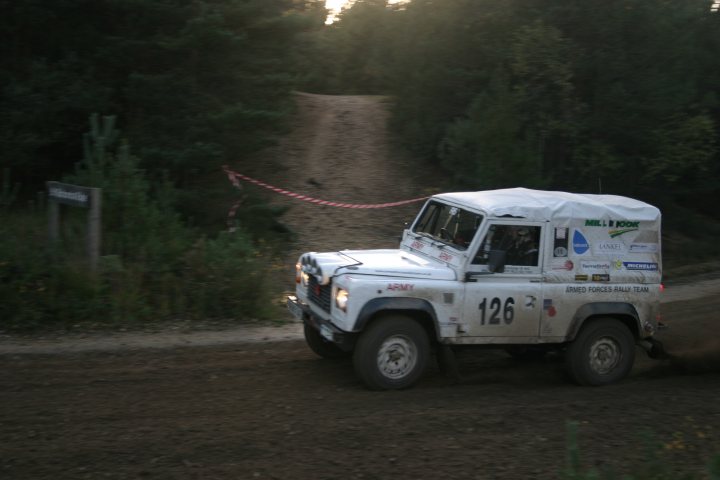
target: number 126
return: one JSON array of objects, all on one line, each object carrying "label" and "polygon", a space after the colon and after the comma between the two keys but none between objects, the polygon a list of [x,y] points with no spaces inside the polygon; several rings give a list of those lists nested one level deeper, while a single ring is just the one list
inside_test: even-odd
[{"label": "number 126", "polygon": [[507,298],[504,302],[498,297],[494,297],[490,301],[488,310],[488,299],[486,298],[478,305],[481,312],[481,325],[486,325],[486,317],[489,313],[489,318],[487,318],[487,325],[499,325],[501,315],[504,323],[508,325],[512,323],[514,316],[514,306],[515,302],[512,297]]}]

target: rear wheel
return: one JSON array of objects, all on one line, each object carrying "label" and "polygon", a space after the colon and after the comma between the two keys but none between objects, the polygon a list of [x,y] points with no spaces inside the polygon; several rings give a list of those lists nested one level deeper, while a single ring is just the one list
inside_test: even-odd
[{"label": "rear wheel", "polygon": [[356,372],[369,388],[376,390],[399,389],[410,387],[421,377],[425,370],[429,354],[429,339],[423,327],[411,318],[400,316],[389,316],[376,320],[360,337],[356,345],[353,359]]},{"label": "rear wheel", "polygon": [[312,351],[321,357],[329,359],[333,359],[346,358],[350,356],[352,352],[347,352],[341,349],[336,345],[323,338],[317,330],[307,324],[304,324],[304,334],[306,342]]},{"label": "rear wheel", "polygon": [[574,342],[570,344],[566,356],[567,368],[570,375],[575,382],[581,385],[599,386],[617,382],[626,376],[632,368],[635,356],[635,344],[633,335],[627,327],[619,321],[611,318],[603,318],[595,320],[583,327]]}]

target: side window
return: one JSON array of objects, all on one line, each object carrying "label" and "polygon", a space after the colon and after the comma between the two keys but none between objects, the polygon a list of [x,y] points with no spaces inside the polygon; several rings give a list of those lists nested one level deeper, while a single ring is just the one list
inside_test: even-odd
[{"label": "side window", "polygon": [[501,250],[506,252],[506,265],[523,266],[539,266],[539,248],[541,227],[535,226],[504,224],[495,224],[490,226],[485,237],[481,243],[477,254],[473,260],[472,264],[484,265],[488,263],[489,254],[490,250]]}]

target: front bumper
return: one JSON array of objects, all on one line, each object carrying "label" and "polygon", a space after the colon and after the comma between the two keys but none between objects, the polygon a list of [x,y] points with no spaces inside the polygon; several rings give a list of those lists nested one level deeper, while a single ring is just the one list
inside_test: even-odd
[{"label": "front bumper", "polygon": [[329,320],[316,315],[309,306],[301,301],[295,296],[287,296],[287,305],[288,309],[295,317],[306,325],[318,331],[325,340],[335,344],[344,351],[351,351],[354,347],[356,341],[357,335],[353,333],[342,331]]}]

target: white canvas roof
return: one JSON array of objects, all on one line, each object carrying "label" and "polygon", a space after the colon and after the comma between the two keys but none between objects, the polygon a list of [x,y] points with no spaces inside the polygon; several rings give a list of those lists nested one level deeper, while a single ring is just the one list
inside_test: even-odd
[{"label": "white canvas roof", "polygon": [[660,217],[660,211],[655,207],[644,202],[625,197],[613,195],[577,194],[564,192],[535,190],[523,188],[504,189],[472,192],[463,192],[439,194],[432,197],[438,199],[472,207],[494,217],[511,216],[537,221],[558,220],[584,218],[588,219],[601,218],[625,219],[639,221],[657,221]]}]

